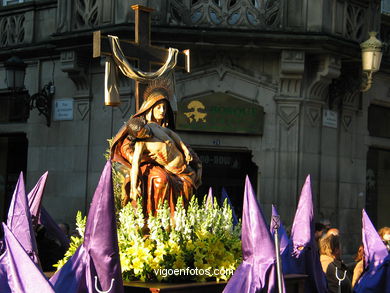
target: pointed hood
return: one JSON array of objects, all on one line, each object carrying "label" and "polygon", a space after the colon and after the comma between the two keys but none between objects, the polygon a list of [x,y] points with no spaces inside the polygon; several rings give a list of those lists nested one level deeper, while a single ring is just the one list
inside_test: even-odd
[{"label": "pointed hood", "polygon": [[111,163],[109,160],[106,164],[95,192],[91,206],[88,214],[84,237],[84,246],[90,254],[93,261],[100,284],[101,291],[110,288],[111,280],[115,279],[114,289],[113,292],[120,292],[119,286],[123,292],[123,286],[119,256],[119,250],[118,243],[113,190],[112,181],[112,168]]},{"label": "pointed hood", "polygon": [[362,222],[363,226],[362,231],[362,238],[364,249],[366,270],[365,271],[354,288],[354,293],[381,292],[390,292],[390,255],[387,250],[379,235],[376,231],[364,209],[362,215]]},{"label": "pointed hood", "polygon": [[46,184],[48,173],[49,172],[45,172],[40,178],[35,186],[28,195],[28,201],[33,227],[35,227],[39,224],[45,226],[47,233],[59,241],[64,249],[68,249],[69,245],[69,239],[50,215],[42,205],[42,200],[43,194]]},{"label": "pointed hood", "polygon": [[214,199],[213,194],[212,187],[210,187],[208,193],[206,201],[206,206],[210,206],[213,207],[214,205]]},{"label": "pointed hood", "polygon": [[7,225],[12,232],[18,240],[29,256],[30,256],[34,263],[39,264],[36,240],[35,235],[32,224],[31,217],[24,185],[23,173],[21,172],[17,183],[15,189],[10,206],[8,213]]},{"label": "pointed hood", "polygon": [[[266,222],[261,209],[258,203],[253,189],[248,176],[246,177],[244,197],[242,223],[242,241],[243,259],[246,260],[253,256],[262,260],[262,262],[267,263],[272,262],[275,258],[275,248]],[[261,242],[261,246],[257,245]]]},{"label": "pointed hood", "polygon": [[27,196],[28,200],[29,208],[31,214],[33,227],[36,227],[38,223],[40,216],[40,212],[43,193],[45,187],[48,174],[48,172],[45,172],[39,179],[37,183]]},{"label": "pointed hood", "polygon": [[319,258],[319,255],[315,241],[314,232],[314,222],[310,175],[308,175],[302,188],[300,197],[293,224],[289,243],[282,256],[283,274],[308,274],[308,280],[305,284],[305,293],[314,292],[327,292],[327,284],[324,272],[323,272]]},{"label": "pointed hood", "polygon": [[272,237],[274,234],[274,222],[277,221],[278,221],[277,225],[279,226],[278,231],[279,238],[280,244],[280,254],[282,254],[286,248],[289,240],[287,234],[283,225],[281,222],[280,217],[276,208],[272,203],[272,214],[270,228],[271,233]]},{"label": "pointed hood", "polygon": [[256,199],[254,192],[248,177],[246,177],[243,208],[242,229],[242,241],[243,261],[227,284],[223,292],[225,293],[236,292],[248,293],[255,292],[277,292],[276,260],[274,245],[267,225],[265,219]]},{"label": "pointed hood", "polygon": [[34,293],[38,292],[43,293],[55,293],[54,289],[43,274],[32,261],[16,238],[4,223],[3,224],[5,249],[4,253],[0,256],[0,287],[2,293],[11,293],[15,292]]},{"label": "pointed hood", "polygon": [[379,265],[385,258],[388,254],[387,249],[380,236],[373,225],[365,210],[363,208],[362,213],[362,240],[364,249],[365,265],[373,268]]},{"label": "pointed hood", "polygon": [[[88,290],[88,292],[95,292],[95,285],[102,291],[106,291],[111,288],[112,292],[123,292],[123,285],[120,265],[114,202],[112,182],[111,163],[109,160],[106,164],[95,192],[88,215],[84,236],[84,241],[77,251],[72,257],[50,280],[54,286],[57,292],[85,292],[82,290]],[[73,289],[77,287],[79,291],[68,291]],[[97,283],[95,284],[95,278],[97,279]]]},{"label": "pointed hood", "polygon": [[233,224],[234,226],[238,224],[238,219],[235,212],[234,206],[233,206],[229,197],[225,189],[226,188],[222,188],[221,199],[221,205],[222,207],[224,202],[227,198],[227,201],[232,211]]},{"label": "pointed hood", "polygon": [[294,252],[298,254],[303,250],[299,250],[299,247],[303,247],[309,245],[314,239],[314,233],[313,210],[313,206],[311,188],[311,182],[310,175],[308,175],[302,188],[300,196],[298,205],[294,219],[291,232],[291,238],[294,243]]}]

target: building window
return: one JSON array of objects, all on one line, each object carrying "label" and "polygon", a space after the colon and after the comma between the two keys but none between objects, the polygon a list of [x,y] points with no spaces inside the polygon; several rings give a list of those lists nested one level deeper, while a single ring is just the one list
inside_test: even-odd
[{"label": "building window", "polygon": [[23,0],[4,0],[2,1],[3,5],[4,6],[11,5],[15,4],[22,3],[25,1]]},{"label": "building window", "polygon": [[5,92],[0,94],[0,123],[10,123],[14,122],[19,123],[23,123],[27,121],[29,112],[27,101],[27,92],[13,93]]},{"label": "building window", "polygon": [[390,125],[390,108],[380,106],[376,105],[370,105],[368,111],[368,128],[369,134],[370,136],[386,138],[390,138],[390,128],[387,126]]},{"label": "building window", "polygon": [[381,3],[381,12],[386,14],[390,14],[390,0],[382,0]]}]

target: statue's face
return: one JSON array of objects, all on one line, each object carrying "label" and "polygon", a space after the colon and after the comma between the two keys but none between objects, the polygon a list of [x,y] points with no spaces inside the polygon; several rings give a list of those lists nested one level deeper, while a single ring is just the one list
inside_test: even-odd
[{"label": "statue's face", "polygon": [[153,114],[154,118],[158,121],[164,119],[166,112],[166,103],[165,101],[161,101],[153,107]]}]

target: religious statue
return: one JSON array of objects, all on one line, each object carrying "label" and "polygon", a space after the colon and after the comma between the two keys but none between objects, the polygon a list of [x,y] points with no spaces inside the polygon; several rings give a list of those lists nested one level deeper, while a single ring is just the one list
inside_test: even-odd
[{"label": "religious statue", "polygon": [[138,197],[142,197],[144,211],[155,213],[160,202],[167,200],[172,214],[179,195],[183,198],[184,204],[188,203],[194,192],[201,184],[202,165],[196,153],[180,139],[179,135],[173,131],[174,127],[173,112],[168,99],[173,95],[168,78],[161,78],[152,82],[146,89],[144,95],[144,101],[138,112],[131,117],[114,138],[111,149],[111,160],[121,163],[125,168],[126,175],[122,195],[122,206],[126,205],[130,200],[133,204]]}]

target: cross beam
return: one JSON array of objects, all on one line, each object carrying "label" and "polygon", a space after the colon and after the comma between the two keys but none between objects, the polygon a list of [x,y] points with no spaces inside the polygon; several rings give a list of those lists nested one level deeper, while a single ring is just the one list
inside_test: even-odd
[{"label": "cross beam", "polygon": [[[130,7],[135,11],[135,41],[121,40],[120,42],[121,48],[127,59],[136,60],[138,64],[138,69],[147,72],[151,72],[151,65],[163,65],[168,55],[168,49],[151,45],[151,26],[150,13],[155,10],[144,6],[138,5],[134,5]],[[103,36],[100,31],[95,31],[93,34],[93,57],[112,56],[111,48],[107,36]],[[189,50],[184,50],[179,52],[176,66],[189,72],[190,70],[190,65],[189,58],[190,54]],[[136,81],[135,83],[136,112],[143,102],[143,95],[146,85]]]}]

